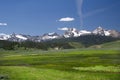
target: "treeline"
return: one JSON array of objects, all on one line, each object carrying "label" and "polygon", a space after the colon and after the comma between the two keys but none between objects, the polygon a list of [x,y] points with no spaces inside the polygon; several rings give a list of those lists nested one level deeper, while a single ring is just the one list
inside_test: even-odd
[{"label": "treeline", "polygon": [[1,49],[10,50],[24,49],[25,49],[25,50],[33,48],[36,49],[46,50],[51,49],[69,49],[74,47],[71,46],[67,43],[59,43],[55,42],[57,43],[52,43],[48,41],[49,42],[36,42],[30,41],[18,42],[14,42],[8,41],[0,40],[0,47]]},{"label": "treeline", "polygon": [[[0,40],[0,48],[7,50],[14,50],[19,49],[23,49],[27,50],[25,49],[30,49],[32,48],[44,50],[55,49],[66,49],[77,48],[77,46],[81,46],[78,48],[82,47],[80,48],[86,47],[93,46],[91,45],[96,45],[104,43],[113,41],[118,40],[120,39],[117,38],[109,37],[97,35],[87,35],[78,37],[70,38],[65,38],[52,40],[40,42],[27,41],[21,42],[16,42],[6,41]],[[71,44],[73,43],[75,42],[75,44]]]}]

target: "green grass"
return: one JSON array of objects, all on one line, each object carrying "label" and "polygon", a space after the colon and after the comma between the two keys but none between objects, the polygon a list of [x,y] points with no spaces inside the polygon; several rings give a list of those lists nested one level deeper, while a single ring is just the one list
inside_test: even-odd
[{"label": "green grass", "polygon": [[97,66],[87,67],[75,67],[72,69],[83,71],[90,71],[93,72],[91,71],[96,72],[114,72],[119,73],[120,71],[120,66],[103,66],[99,65],[101,66]]},{"label": "green grass", "polygon": [[2,72],[3,70],[2,74],[8,76],[9,79],[12,80],[119,80],[120,76],[119,78],[119,74],[103,73],[93,73],[89,72],[91,73],[87,72],[70,72],[62,71],[51,69],[43,69],[30,67],[16,66],[2,66],[0,69]]},{"label": "green grass", "polygon": [[[0,76],[4,76],[4,80],[120,80],[120,50],[118,49],[93,49],[87,48],[89,49],[77,49],[53,51],[48,51],[32,50],[24,51],[26,50],[8,51],[3,51],[5,50],[0,51]],[[0,80],[2,80],[1,78]],[[8,78],[5,78],[6,77]]]}]

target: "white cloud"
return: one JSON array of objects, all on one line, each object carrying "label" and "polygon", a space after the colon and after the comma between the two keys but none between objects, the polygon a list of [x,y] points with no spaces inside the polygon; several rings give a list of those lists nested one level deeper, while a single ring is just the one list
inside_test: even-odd
[{"label": "white cloud", "polygon": [[75,19],[70,17],[67,17],[59,19],[59,21],[69,22],[70,21],[74,21]]},{"label": "white cloud", "polygon": [[7,23],[0,23],[0,26],[7,26]]},{"label": "white cloud", "polygon": [[64,28],[58,28],[58,30],[68,31],[67,30],[69,29],[66,27],[62,27]]}]

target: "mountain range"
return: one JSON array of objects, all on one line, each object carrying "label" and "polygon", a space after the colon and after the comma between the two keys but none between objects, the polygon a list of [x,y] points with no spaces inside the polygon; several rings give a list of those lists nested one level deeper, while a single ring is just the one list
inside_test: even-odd
[{"label": "mountain range", "polygon": [[65,31],[64,34],[61,35],[55,32],[51,33],[46,33],[40,36],[34,36],[22,34],[18,34],[12,33],[14,34],[8,34],[0,33],[0,40],[4,40],[18,42],[28,41],[39,42],[51,40],[56,39],[68,38],[79,37],[85,35],[96,35],[105,36],[109,36],[117,38],[120,38],[120,32],[115,30],[106,30],[101,27],[97,27],[96,29],[92,31],[84,30],[78,30],[75,28],[70,28],[64,27],[66,28],[59,28],[59,30],[61,30]]}]

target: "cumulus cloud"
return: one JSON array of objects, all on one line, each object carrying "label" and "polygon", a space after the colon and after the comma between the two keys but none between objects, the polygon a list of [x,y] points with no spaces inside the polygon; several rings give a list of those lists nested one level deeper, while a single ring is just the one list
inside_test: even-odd
[{"label": "cumulus cloud", "polygon": [[7,23],[0,23],[0,26],[7,26]]},{"label": "cumulus cloud", "polygon": [[64,28],[58,28],[58,30],[67,31],[69,29],[66,27],[62,27]]},{"label": "cumulus cloud", "polygon": [[59,19],[59,21],[69,22],[70,21],[74,21],[75,19],[70,17],[67,17]]}]

